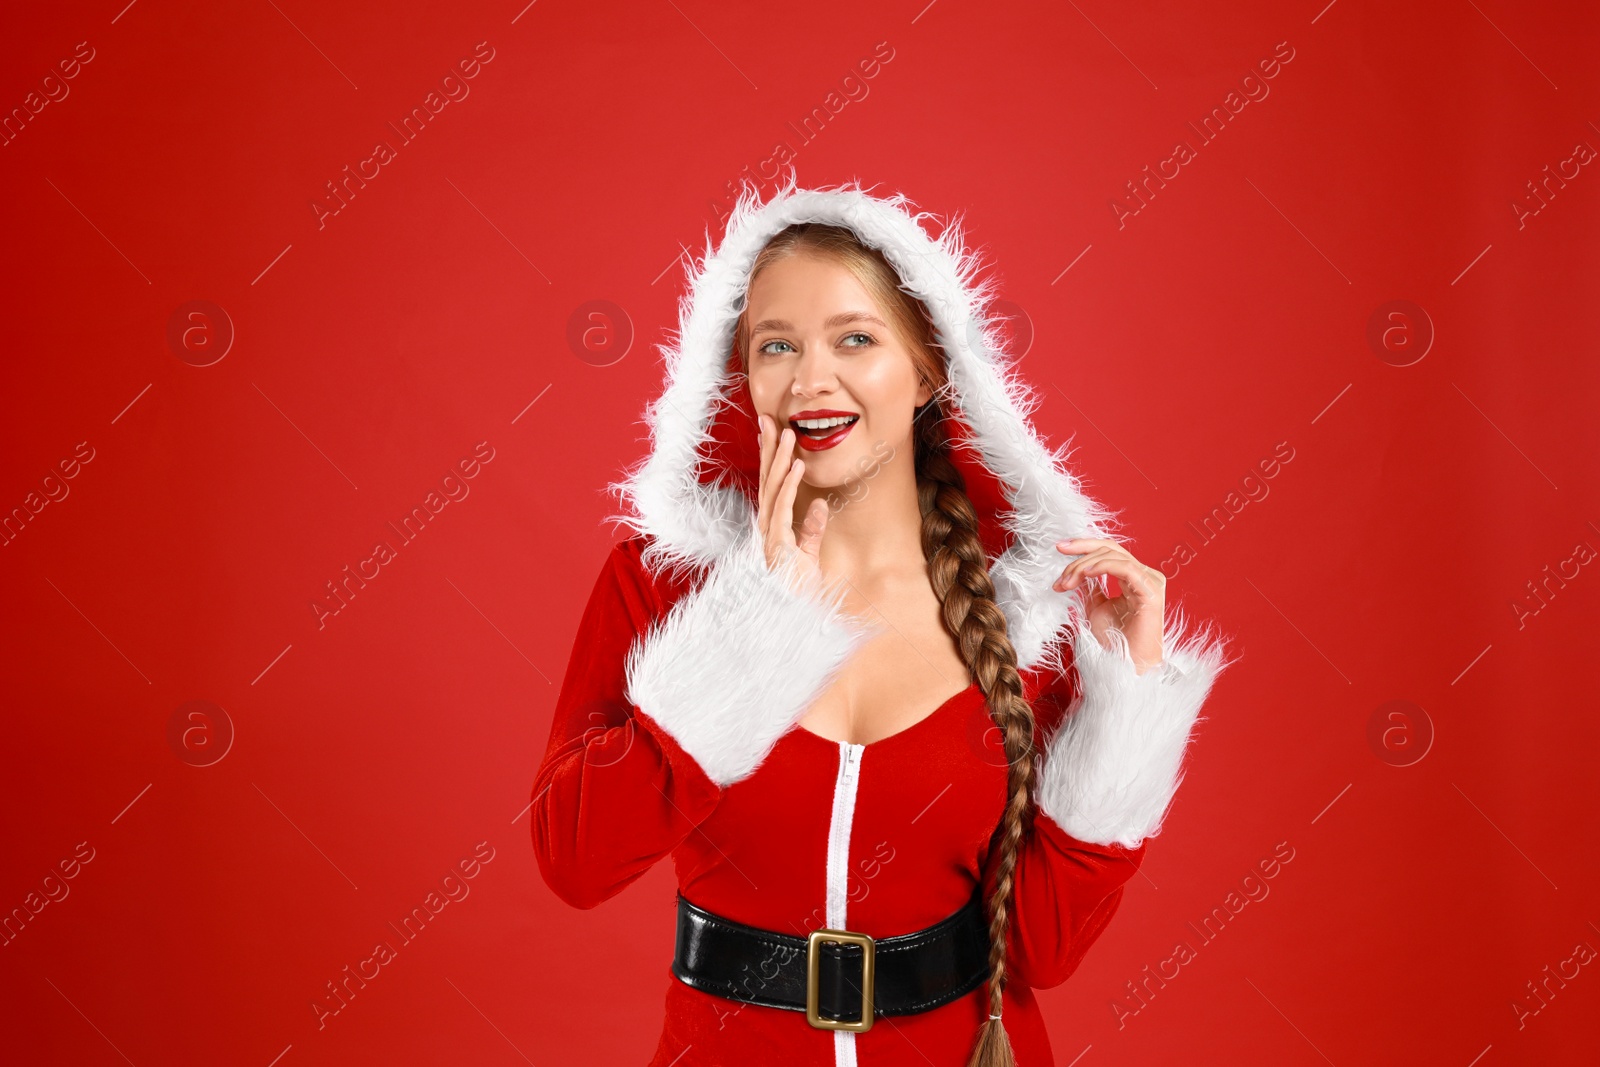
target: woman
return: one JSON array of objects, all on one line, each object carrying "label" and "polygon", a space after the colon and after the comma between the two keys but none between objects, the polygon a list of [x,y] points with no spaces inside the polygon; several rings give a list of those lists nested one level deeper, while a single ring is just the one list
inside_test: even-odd
[{"label": "woman", "polygon": [[534,792],[533,840],[544,879],[570,905],[596,907],[671,853],[679,880],[677,945],[655,1066],[725,1063],[1050,1065],[1053,1053],[1031,989],[1064,982],[1113,915],[1177,787],[1186,742],[1225,656],[1221,639],[1166,616],[1164,578],[1105,535],[1109,519],[1025,419],[1032,400],[1002,354],[957,224],[930,238],[902,196],[875,199],[856,184],[800,191],[793,181],[763,204],[747,189],[730,217],[724,242],[694,272],[663,396],[648,409],[653,451],[619,485],[634,534],[611,551],[583,617]]}]

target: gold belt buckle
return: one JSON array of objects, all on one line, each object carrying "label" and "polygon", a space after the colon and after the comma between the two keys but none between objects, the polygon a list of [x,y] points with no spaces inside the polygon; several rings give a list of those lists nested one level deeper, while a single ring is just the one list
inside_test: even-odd
[{"label": "gold belt buckle", "polygon": [[[864,1032],[870,1029],[874,1020],[874,939],[868,935],[833,929],[819,929],[809,933],[807,948],[807,972],[806,1015],[808,1023],[813,1027],[822,1029]],[[825,941],[862,947],[862,1011],[859,1021],[835,1020],[823,1018],[818,1011],[818,992],[821,958],[818,947]]]}]

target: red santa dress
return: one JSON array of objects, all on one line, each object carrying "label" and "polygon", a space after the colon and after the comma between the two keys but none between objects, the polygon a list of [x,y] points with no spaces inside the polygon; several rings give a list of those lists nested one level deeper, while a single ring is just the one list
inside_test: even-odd
[{"label": "red santa dress", "polygon": [[[952,392],[940,401],[991,562],[990,572],[1038,723],[1037,808],[1016,865],[1003,1017],[1020,1067],[1048,1067],[1055,1061],[1033,990],[1065,982],[1110,920],[1176,790],[1190,733],[1225,658],[1222,638],[1169,607],[1161,666],[1138,675],[1119,633],[1106,649],[1087,627],[1079,596],[1050,589],[1068,559],[1052,546],[1066,537],[1106,537],[1112,521],[1027,421],[1032,398],[1009,357],[956,222],[931,237],[904,197],[875,197],[855,184],[799,190],[792,181],[764,203],[748,189],[731,214],[723,242],[692,267],[676,345],[666,348],[666,390],[647,410],[653,449],[619,484],[632,534],[612,549],[592,590],[558,698],[549,745],[533,787],[532,836],[542,877],[573,907],[595,908],[670,854],[684,898],[734,922],[799,936],[824,926],[883,938],[924,929],[958,912],[983,880],[986,901],[999,851],[993,841],[1007,798],[1007,756],[976,682],[907,729],[865,746],[828,740],[797,724],[876,625],[842,613],[837,589],[798,591],[785,574],[770,570],[754,533],[758,427],[731,344],[752,261],[768,239],[793,222],[843,224],[883,253],[932,314],[948,364]],[[678,981],[664,959],[665,1022],[651,1067],[757,1063],[963,1066],[987,1012],[987,986],[923,1014],[879,1017],[866,1033],[813,1029],[803,1013],[728,1000]]]}]

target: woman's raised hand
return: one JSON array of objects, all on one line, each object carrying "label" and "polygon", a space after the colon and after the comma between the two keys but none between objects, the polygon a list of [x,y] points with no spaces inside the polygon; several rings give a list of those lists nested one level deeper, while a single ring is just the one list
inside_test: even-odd
[{"label": "woman's raised hand", "polygon": [[816,580],[821,579],[820,549],[829,514],[827,502],[821,497],[811,503],[798,536],[795,531],[794,505],[804,468],[804,460],[795,458],[795,431],[786,425],[780,430],[774,419],[764,413],[758,415],[760,426],[760,475],[757,518],[758,536],[763,543],[769,568],[776,569],[786,558],[793,561],[798,578]]},{"label": "woman's raised hand", "polygon": [[[1126,640],[1139,674],[1162,663],[1166,576],[1161,570],[1143,565],[1121,544],[1111,539],[1077,538],[1057,542],[1057,551],[1079,557],[1067,565],[1052,587],[1057,592],[1083,586],[1088,620],[1095,637],[1109,647],[1104,634],[1110,629],[1119,629]],[[1116,576],[1122,593],[1110,598],[1103,580],[1104,575]]]}]

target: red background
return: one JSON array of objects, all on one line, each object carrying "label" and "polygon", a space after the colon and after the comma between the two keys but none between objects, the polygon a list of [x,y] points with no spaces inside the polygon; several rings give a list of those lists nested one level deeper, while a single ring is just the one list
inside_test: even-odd
[{"label": "red background", "polygon": [[[0,554],[5,630],[4,912],[70,889],[11,931],[0,957],[8,1057],[20,1062],[297,1064],[642,1062],[654,1045],[672,938],[668,864],[593,913],[566,909],[537,877],[524,812],[582,603],[615,536],[604,486],[644,450],[641,411],[662,382],[655,346],[675,323],[685,247],[701,251],[739,176],[788,141],[802,185],[859,178],[966,221],[1034,332],[1025,368],[1044,395],[1036,420],[1127,522],[1133,553],[1154,566],[1190,544],[1169,591],[1235,636],[1244,658],[1218,683],[1172,815],[1115,920],[1074,978],[1042,996],[1060,1063],[1590,1064],[1600,1035],[1600,964],[1590,963],[1520,1024],[1512,1003],[1582,942],[1600,949],[1592,653],[1600,593],[1596,456],[1596,246],[1600,177],[1585,165],[1535,215],[1528,183],[1600,139],[1596,8],[1573,3],[1140,5],[840,4],[766,9],[693,0],[641,3],[108,3],[12,10],[0,49],[0,105],[9,115],[84,40],[95,56],[0,148],[6,227],[3,512],[69,492],[9,527]],[[468,88],[321,228],[310,203],[482,41],[494,51]],[[483,841],[494,853],[455,901],[319,1031],[312,1003]],[[1120,227],[1110,204],[1282,42],[1294,57],[1197,157]],[[493,455],[422,535],[321,626],[311,605],[483,441]],[[1189,930],[1283,841],[1295,857],[1210,945]],[[792,129],[883,42],[894,56],[806,143]],[[618,304],[633,324],[599,353],[567,342],[573,312],[592,299]],[[168,344],[168,320],[192,299],[220,306],[237,336],[217,363],[215,311],[184,344]],[[1182,939],[1198,956],[1140,1007],[1125,987]],[[1386,341],[1368,342],[1373,316],[1394,299],[1419,304]],[[219,707],[175,742],[171,723],[196,699]],[[1368,724],[1395,700],[1414,707],[1374,742]],[[94,852],[70,880],[45,881],[82,841]],[[94,458],[50,482],[81,441]],[[1259,476],[1281,442],[1293,459]]]}]

